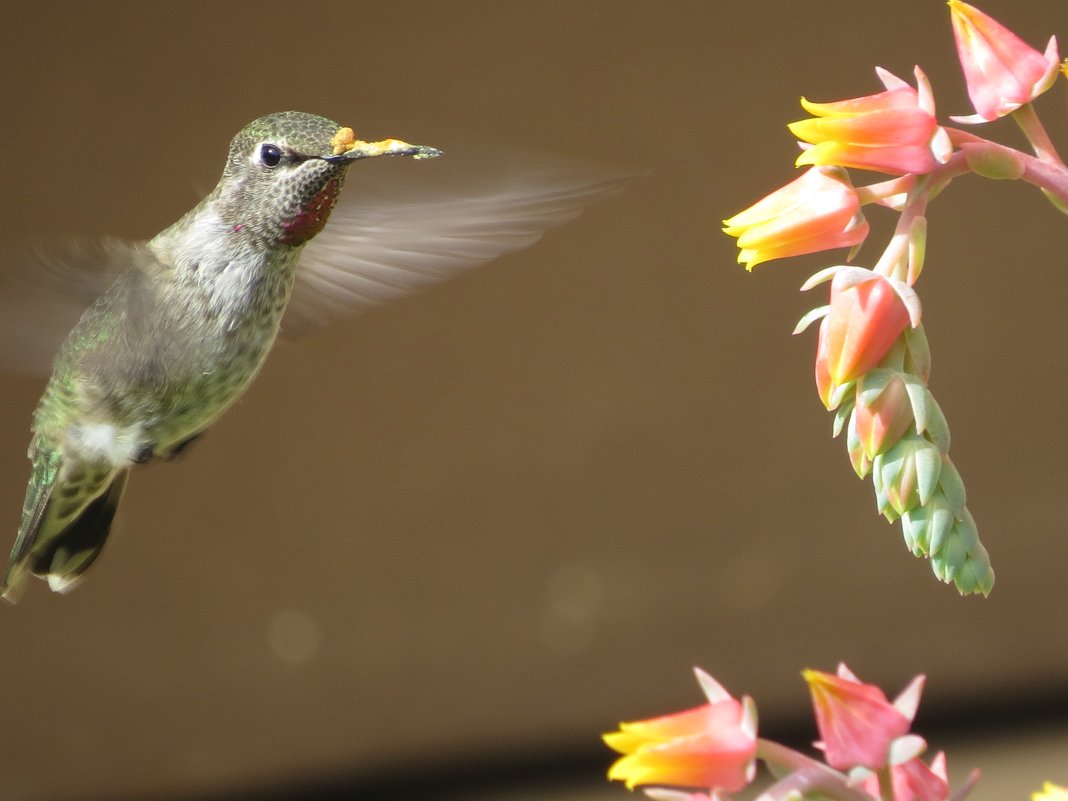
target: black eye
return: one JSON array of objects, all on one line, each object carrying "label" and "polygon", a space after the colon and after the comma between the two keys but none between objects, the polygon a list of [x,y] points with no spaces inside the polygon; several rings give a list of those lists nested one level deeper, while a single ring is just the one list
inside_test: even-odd
[{"label": "black eye", "polygon": [[271,168],[276,166],[282,161],[282,152],[280,148],[272,144],[264,144],[260,146],[259,156],[260,162],[267,167]]}]

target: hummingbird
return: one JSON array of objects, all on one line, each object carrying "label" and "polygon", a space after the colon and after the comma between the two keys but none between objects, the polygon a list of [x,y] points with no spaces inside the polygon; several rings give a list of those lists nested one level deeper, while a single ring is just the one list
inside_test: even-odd
[{"label": "hummingbird", "polygon": [[82,314],[54,358],[52,374],[33,416],[29,480],[19,526],[0,596],[13,603],[28,573],[43,578],[53,591],[66,592],[76,585],[104,547],[132,467],[179,455],[245,392],[273,346],[284,320],[296,330],[323,324],[329,317],[389,299],[537,240],[545,228],[571,218],[613,182],[594,181],[470,191],[438,201],[335,206],[349,170],[360,160],[384,156],[430,159],[443,155],[437,148],[390,139],[372,142],[356,139],[352,129],[317,115],[291,111],[267,115],[248,124],[232,139],[222,176],[215,189],[175,223],[146,242],[108,241],[92,250],[91,259],[115,280]]}]

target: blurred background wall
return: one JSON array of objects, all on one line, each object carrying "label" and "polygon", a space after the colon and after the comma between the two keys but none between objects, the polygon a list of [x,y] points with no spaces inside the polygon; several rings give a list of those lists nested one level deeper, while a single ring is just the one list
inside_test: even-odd
[{"label": "blurred background wall", "polygon": [[[0,778],[5,799],[181,798],[375,779],[367,798],[413,776],[454,776],[493,762],[502,781],[565,764],[597,783],[610,758],[597,736],[618,722],[697,704],[693,664],[758,699],[764,726],[813,738],[801,667],[831,669],[840,660],[893,693],[918,671],[929,674],[926,719],[949,730],[1008,720],[1009,734],[1064,711],[1068,662],[1064,485],[1063,270],[1068,225],[1035,190],[965,177],[931,207],[927,270],[919,285],[935,362],[932,385],[954,432],[953,454],[999,577],[991,599],[961,598],[906,552],[899,531],[876,516],[870,486],[856,480],[811,385],[815,335],[789,336],[796,319],[821,299],[796,292],[803,279],[839,254],[765,265],[746,275],[719,222],[792,178],[795,144],[784,123],[803,117],[797,99],[830,100],[876,92],[875,64],[907,78],[917,62],[930,74],[944,114],[969,113],[944,4],[642,2],[172,3],[5,3],[0,28],[3,179],[0,234],[5,245],[42,243],[67,235],[147,237],[174,221],[216,182],[232,133],[260,114],[293,108],[333,117],[367,138],[395,136],[457,152],[534,152],[638,173],[626,189],[532,247],[428,292],[279,346],[251,391],[183,460],[136,472],[110,545],[82,588],[59,598],[37,582],[18,607],[0,609]],[[16,375],[2,380],[0,503],[13,538],[28,469],[24,454],[41,379]],[[982,6],[1036,45],[1068,29],[1068,4],[988,0]],[[1063,142],[1067,91],[1062,83],[1040,102],[1040,113]],[[1068,783],[1065,758],[1018,777],[1018,794],[1048,778]],[[891,218],[874,210],[869,265]],[[991,131],[1022,145],[1010,123]],[[346,189],[359,192],[359,164]]]}]

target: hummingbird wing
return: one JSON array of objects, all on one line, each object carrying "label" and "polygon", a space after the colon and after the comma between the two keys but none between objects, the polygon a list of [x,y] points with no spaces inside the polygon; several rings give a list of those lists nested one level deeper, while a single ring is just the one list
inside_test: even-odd
[{"label": "hummingbird wing", "polygon": [[[602,170],[537,165],[529,154],[521,154],[522,169],[493,167],[480,156],[476,164],[454,157],[444,170],[436,162],[413,164],[391,160],[389,164],[361,164],[351,168],[348,184],[324,231],[304,248],[290,305],[283,321],[283,333],[293,336],[326,324],[332,319],[398,298],[537,241],[547,229],[575,218],[587,206],[621,190],[625,177]],[[83,240],[16,254],[0,253],[0,370],[39,376],[50,373],[53,357],[81,316],[127,269],[148,259],[144,243],[113,239]]]},{"label": "hummingbird wing", "polygon": [[130,243],[117,239],[77,240],[40,249],[4,253],[0,267],[0,369],[33,375],[47,375],[60,345],[88,307],[130,266],[145,259],[144,243]]},{"label": "hummingbird wing", "polygon": [[409,186],[389,175],[382,176],[390,181],[369,191],[360,164],[351,169],[344,192],[325,229],[304,248],[290,305],[282,324],[284,333],[295,334],[321,326],[337,316],[356,313],[370,306],[393,300],[510,252],[534,244],[546,230],[577,217],[585,207],[621,189],[624,178],[550,168],[536,170],[527,162],[522,173],[504,171],[474,179],[462,163],[443,173],[431,174],[437,163],[413,165]]}]

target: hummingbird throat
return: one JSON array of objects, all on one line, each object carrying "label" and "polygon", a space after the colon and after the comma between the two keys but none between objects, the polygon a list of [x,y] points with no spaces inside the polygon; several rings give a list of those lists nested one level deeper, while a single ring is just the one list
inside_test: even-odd
[{"label": "hummingbird throat", "polygon": [[286,245],[299,245],[305,243],[321,231],[325,225],[341,188],[342,179],[338,177],[328,180],[321,190],[302,206],[295,216],[283,224],[283,235],[280,241]]}]

